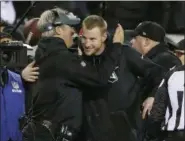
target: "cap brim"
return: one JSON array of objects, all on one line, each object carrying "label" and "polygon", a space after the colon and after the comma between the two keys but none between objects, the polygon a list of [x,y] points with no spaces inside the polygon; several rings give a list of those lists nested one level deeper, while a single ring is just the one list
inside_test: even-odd
[{"label": "cap brim", "polygon": [[78,18],[74,19],[69,19],[69,21],[67,21],[63,24],[71,25],[75,25],[80,24],[80,21],[82,21]]},{"label": "cap brim", "polygon": [[132,30],[129,34],[131,35],[129,36],[133,38],[139,35],[138,32],[137,32],[133,30],[133,32]]},{"label": "cap brim", "polygon": [[185,39],[182,39],[179,43],[178,41],[177,48],[180,50],[185,50]]}]

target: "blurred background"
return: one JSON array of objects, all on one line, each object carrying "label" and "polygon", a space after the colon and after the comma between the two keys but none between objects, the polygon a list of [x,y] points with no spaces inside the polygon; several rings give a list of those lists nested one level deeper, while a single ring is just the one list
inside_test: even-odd
[{"label": "blurred background", "polygon": [[[103,16],[104,19],[107,20],[109,29],[114,29],[119,21],[125,29],[134,29],[140,22],[148,20],[157,22],[162,25],[165,29],[168,37],[176,42],[182,39],[185,32],[185,1],[126,1],[113,1],[115,2],[107,1],[38,1],[35,6],[26,16],[22,24],[22,26],[26,24],[30,19],[37,18],[41,15],[42,12],[55,6],[57,6],[73,12],[77,15],[82,18],[82,19],[88,15],[93,14],[97,14]],[[30,5],[33,4],[33,1],[2,1],[1,4],[1,20],[7,21],[10,24],[15,25],[21,18]]]}]

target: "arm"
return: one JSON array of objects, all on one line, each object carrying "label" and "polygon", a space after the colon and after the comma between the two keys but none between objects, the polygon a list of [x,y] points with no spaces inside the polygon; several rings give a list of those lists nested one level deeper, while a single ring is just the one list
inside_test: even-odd
[{"label": "arm", "polygon": [[[170,52],[168,52],[170,51],[161,53],[156,57],[155,57],[153,61],[160,65],[161,66],[163,66],[166,72],[167,72],[174,67],[181,66],[182,64],[178,57],[174,55]],[[167,62],[169,63],[166,63]]]},{"label": "arm", "polygon": [[[65,77],[69,76],[68,77],[68,79],[75,83],[89,86],[95,86],[104,85],[108,83],[108,81],[109,77],[114,69],[115,65],[117,65],[117,61],[118,62],[121,55],[121,48],[123,43],[124,37],[124,32],[122,27],[119,23],[114,34],[113,41],[115,47],[113,47],[112,52],[111,51],[109,56],[107,56],[107,57],[102,65],[102,67],[97,70],[97,69],[84,62],[77,56],[69,52],[60,56],[57,60],[55,60],[56,65],[52,64],[54,65],[54,69],[58,71],[60,71],[56,73],[65,74],[67,75]],[[34,71],[31,72],[30,69],[28,71],[31,73],[25,73],[25,77],[23,77],[24,79],[27,78],[26,80],[30,82],[32,82],[29,78]],[[63,63],[60,62],[64,61],[63,62]],[[36,80],[35,78],[34,81]]]},{"label": "arm", "polygon": [[162,122],[163,119],[164,121],[164,118],[167,106],[168,98],[168,96],[167,83],[165,79],[163,79],[155,96],[155,99],[153,107],[151,111],[151,117],[153,120],[154,121],[158,122]]},{"label": "arm", "polygon": [[158,87],[162,79],[164,74],[164,68],[154,63],[150,60],[147,58],[142,57],[141,54],[136,51],[132,48],[127,46],[124,46],[124,53],[126,57],[128,65],[131,71],[137,76],[143,77],[144,78],[146,83],[148,84],[151,89]]},{"label": "arm", "polygon": [[124,47],[126,57],[130,70],[137,76],[143,77],[143,83],[144,81],[143,88],[143,92],[149,94],[147,100],[146,98],[142,105],[143,106],[142,117],[144,120],[145,118],[147,113],[149,114],[152,108],[154,100],[154,95],[156,92],[158,86],[163,77],[165,71],[164,70],[164,69],[147,58],[145,58],[138,53],[138,52],[127,46]]},{"label": "arm", "polygon": [[84,86],[88,86],[92,87],[101,86],[108,84],[108,80],[115,67],[118,63],[119,60],[121,56],[122,46],[122,44],[118,43],[114,43],[114,46],[112,50],[109,55],[107,55],[99,68],[97,68],[87,63],[80,59],[79,58],[79,57],[72,54],[71,55],[69,60],[67,60],[66,65],[69,64],[69,66],[64,67],[68,70],[66,70],[67,75],[71,81],[77,84],[83,85]]},{"label": "arm", "polygon": [[[150,138],[157,138],[159,135],[160,137],[161,125],[164,119],[167,106],[168,98],[168,96],[167,83],[165,79],[163,79],[157,92],[155,96],[155,99],[153,107],[151,111],[151,114],[149,118],[151,118],[148,121],[148,125],[149,127],[147,131],[147,136]],[[151,127],[153,128],[150,128]]]}]

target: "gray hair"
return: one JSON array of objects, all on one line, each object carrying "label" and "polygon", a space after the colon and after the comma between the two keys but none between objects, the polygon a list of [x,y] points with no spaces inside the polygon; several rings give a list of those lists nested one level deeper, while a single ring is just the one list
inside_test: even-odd
[{"label": "gray hair", "polygon": [[[44,11],[41,15],[39,20],[37,24],[37,26],[39,30],[43,28],[46,24],[51,23],[53,23],[55,18],[56,18],[52,11],[53,10],[55,10],[59,15],[62,14],[66,13],[67,11],[63,9],[58,8],[54,8],[54,9]],[[49,37],[54,36],[56,32],[55,33],[55,29],[51,29],[53,30],[43,32],[42,35],[42,36]]]}]

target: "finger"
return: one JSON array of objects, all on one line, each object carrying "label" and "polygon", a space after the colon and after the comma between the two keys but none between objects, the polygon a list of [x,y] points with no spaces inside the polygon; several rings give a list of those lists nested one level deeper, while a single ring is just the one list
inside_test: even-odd
[{"label": "finger", "polygon": [[34,67],[30,70],[35,71],[39,70],[39,67]]},{"label": "finger", "polygon": [[121,24],[118,23],[118,25],[117,23],[118,27],[122,27]]},{"label": "finger", "polygon": [[30,79],[37,80],[38,78],[38,76],[30,76],[29,80]]},{"label": "finger", "polygon": [[151,109],[148,109],[147,114],[150,115],[151,111]]},{"label": "finger", "polygon": [[27,79],[27,82],[35,82],[37,80],[31,79]]},{"label": "finger", "polygon": [[146,108],[148,107],[144,107],[142,115],[142,117],[144,120],[148,109]]},{"label": "finger", "polygon": [[115,31],[114,35],[115,37],[118,33],[118,26]]},{"label": "finger", "polygon": [[39,74],[39,72],[31,72],[31,76],[38,76]]},{"label": "finger", "polygon": [[148,109],[148,113],[149,115],[152,109],[152,106],[149,106]]},{"label": "finger", "polygon": [[118,27],[121,31],[123,29],[121,24],[118,24]]},{"label": "finger", "polygon": [[146,102],[143,102],[142,106],[145,107]]},{"label": "finger", "polygon": [[33,61],[29,64],[27,65],[31,67],[35,65],[35,61]]},{"label": "finger", "polygon": [[120,29],[120,24],[117,24],[117,26],[115,32],[118,32]]}]

